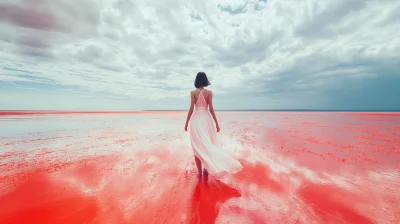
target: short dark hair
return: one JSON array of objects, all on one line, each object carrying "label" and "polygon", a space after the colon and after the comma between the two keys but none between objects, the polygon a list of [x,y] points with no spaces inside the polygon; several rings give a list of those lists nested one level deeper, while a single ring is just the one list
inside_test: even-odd
[{"label": "short dark hair", "polygon": [[211,85],[211,84],[208,79],[206,74],[203,72],[198,72],[196,77],[195,82],[194,84],[196,88],[207,87],[205,86]]}]

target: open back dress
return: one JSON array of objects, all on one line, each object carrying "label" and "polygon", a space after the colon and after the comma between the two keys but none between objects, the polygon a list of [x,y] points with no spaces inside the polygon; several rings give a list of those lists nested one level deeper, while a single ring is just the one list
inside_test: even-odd
[{"label": "open back dress", "polygon": [[202,162],[202,166],[208,170],[211,174],[234,173],[242,169],[241,163],[230,155],[226,150],[220,148],[217,138],[216,127],[211,114],[208,109],[208,103],[203,94],[204,89],[202,90],[197,89],[200,93],[195,105],[195,110],[192,115],[189,128],[190,130],[190,136],[191,144],[195,155]]}]

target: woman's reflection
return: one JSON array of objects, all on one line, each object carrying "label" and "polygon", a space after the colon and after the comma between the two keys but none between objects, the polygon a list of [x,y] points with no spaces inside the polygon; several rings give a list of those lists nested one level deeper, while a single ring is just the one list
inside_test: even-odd
[{"label": "woman's reflection", "polygon": [[236,189],[232,188],[218,180],[214,179],[209,180],[205,176],[205,179],[198,178],[199,180],[195,187],[190,206],[189,223],[204,224],[210,224],[214,223],[218,215],[219,210],[222,204],[228,200],[235,197],[241,197],[241,194]]}]

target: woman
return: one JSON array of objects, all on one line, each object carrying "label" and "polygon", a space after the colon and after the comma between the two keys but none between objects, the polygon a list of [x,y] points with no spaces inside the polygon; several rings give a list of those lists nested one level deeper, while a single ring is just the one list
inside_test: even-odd
[{"label": "woman", "polygon": [[[191,102],[187,117],[186,124],[184,130],[187,131],[190,119],[190,138],[192,147],[194,152],[195,160],[200,177],[203,175],[207,176],[209,171],[214,174],[217,174],[225,172],[236,172],[242,168],[240,162],[233,158],[224,150],[218,147],[216,132],[221,131],[214,111],[212,99],[213,99],[213,92],[205,89],[210,83],[205,73],[203,72],[199,72],[196,77],[194,84],[196,89],[191,92]],[[202,173],[202,166],[204,167],[204,171]],[[215,127],[212,120],[212,119],[215,121]]]}]

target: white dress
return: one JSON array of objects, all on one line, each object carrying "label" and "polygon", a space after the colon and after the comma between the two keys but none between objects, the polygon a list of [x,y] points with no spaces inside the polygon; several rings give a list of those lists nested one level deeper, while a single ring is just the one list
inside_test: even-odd
[{"label": "white dress", "polygon": [[208,104],[205,99],[203,95],[204,89],[200,91],[199,96],[195,105],[195,110],[190,120],[190,137],[191,143],[195,156],[201,160],[202,166],[208,170],[211,174],[234,173],[242,169],[241,163],[228,154],[226,150],[220,148],[217,138],[216,131],[216,126],[213,120],[212,116],[208,110]]}]

